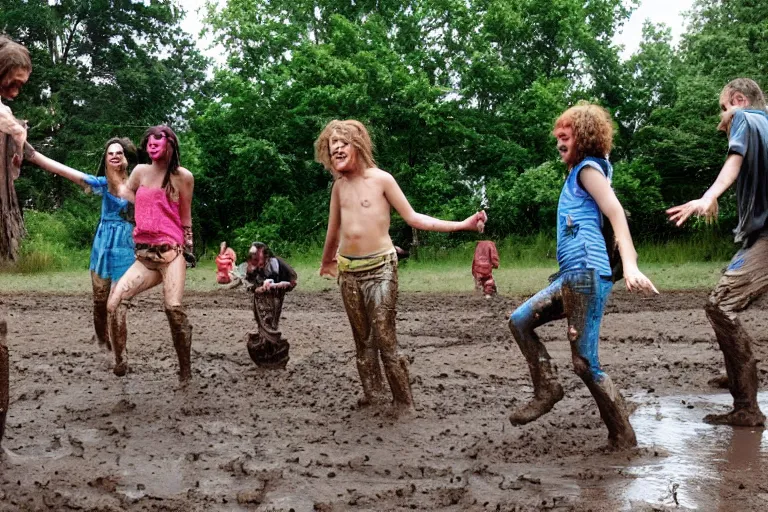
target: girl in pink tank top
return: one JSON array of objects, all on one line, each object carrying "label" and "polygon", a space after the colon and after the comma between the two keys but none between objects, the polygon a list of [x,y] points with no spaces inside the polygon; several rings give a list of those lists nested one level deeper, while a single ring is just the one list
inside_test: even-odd
[{"label": "girl in pink tank top", "polygon": [[164,304],[179,362],[179,380],[184,385],[191,377],[191,339],[192,331],[182,301],[187,266],[194,266],[195,262],[192,252],[192,231],[191,204],[195,180],[191,173],[180,165],[179,144],[175,134],[168,126],[157,126],[147,130],[139,148],[148,154],[152,164],[136,166],[126,185],[127,193],[135,195],[135,215],[136,225],[134,233],[136,260],[113,289],[108,302],[110,321],[110,332],[115,358],[114,374],[124,376],[128,369],[126,353],[127,331],[119,327],[127,312],[126,301],[141,292],[163,283]]}]

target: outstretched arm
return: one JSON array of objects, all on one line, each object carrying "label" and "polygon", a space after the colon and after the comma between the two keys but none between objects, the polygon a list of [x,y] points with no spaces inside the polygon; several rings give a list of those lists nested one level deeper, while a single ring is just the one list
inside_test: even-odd
[{"label": "outstretched arm", "polygon": [[84,188],[87,187],[86,181],[87,174],[67,166],[44,155],[38,152],[33,150],[32,155],[28,150],[26,153],[26,160],[53,174],[61,176],[71,181]]},{"label": "outstretched arm", "polygon": [[596,201],[601,211],[611,223],[618,244],[623,266],[626,286],[629,291],[641,291],[659,293],[653,284],[639,269],[637,263],[637,254],[632,240],[624,210],[605,176],[598,170],[591,167],[586,167],[580,171],[580,180],[584,188]]},{"label": "outstretched arm", "polygon": [[466,231],[475,231],[482,232],[487,221],[487,216],[485,212],[481,211],[476,213],[464,220],[459,222],[442,220],[426,215],[418,213],[413,209],[394,178],[389,174],[385,174],[383,178],[384,182],[384,194],[388,201],[402,217],[408,225],[414,228],[423,230],[443,232]]},{"label": "outstretched arm", "polygon": [[718,213],[718,206],[717,199],[737,180],[743,160],[743,155],[732,153],[727,158],[715,182],[705,193],[702,197],[684,204],[670,208],[666,212],[669,217],[670,222],[674,222],[678,227],[683,225],[691,215],[704,216],[708,221],[717,217]]},{"label": "outstretched arm", "polygon": [[340,207],[340,200],[338,196],[338,186],[334,183],[331,194],[329,217],[327,232],[323,252],[320,271],[319,272],[320,276],[336,277],[338,272],[335,256],[339,246],[341,216]]}]

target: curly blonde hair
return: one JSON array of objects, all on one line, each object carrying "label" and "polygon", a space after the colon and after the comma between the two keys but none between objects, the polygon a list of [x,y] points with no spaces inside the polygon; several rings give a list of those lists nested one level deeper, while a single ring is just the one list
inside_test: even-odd
[{"label": "curly blonde hair", "polygon": [[358,153],[360,160],[367,169],[376,166],[373,156],[373,144],[366,128],[361,122],[354,120],[332,120],[325,127],[317,139],[314,143],[315,155],[315,160],[335,175],[331,162],[330,147],[330,141],[334,133],[340,138],[355,147]]},{"label": "curly blonde hair", "polygon": [[613,135],[613,123],[609,112],[601,106],[585,102],[580,102],[575,106],[571,107],[558,117],[554,125],[553,134],[557,130],[563,128],[571,128],[576,145],[577,161],[580,161],[589,156],[606,158],[612,149]]}]

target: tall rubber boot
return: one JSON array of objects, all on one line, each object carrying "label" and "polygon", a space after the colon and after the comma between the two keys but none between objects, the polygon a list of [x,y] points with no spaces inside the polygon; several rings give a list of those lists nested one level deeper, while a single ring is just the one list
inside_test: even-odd
[{"label": "tall rubber boot", "polygon": [[608,374],[604,374],[598,383],[587,371],[577,372],[587,386],[596,402],[602,418],[609,432],[608,439],[612,447],[622,449],[638,446],[634,430],[629,421],[626,405],[622,396]]},{"label": "tall rubber boot", "polygon": [[551,361],[548,353],[536,334],[532,331],[525,333],[520,330],[512,319],[510,319],[509,326],[516,341],[528,364],[534,389],[534,396],[532,400],[514,410],[509,417],[509,421],[514,425],[523,425],[535,420],[550,411],[564,396],[564,391],[557,377],[556,367]]},{"label": "tall rubber boot", "polygon": [[711,414],[704,417],[705,422],[713,424],[725,424],[735,426],[757,427],[765,425],[765,417],[760,410],[757,400],[758,379],[756,361],[752,353],[750,337],[737,318],[733,318],[715,304],[710,302],[705,308],[706,314],[715,332],[717,340],[724,357],[729,388],[733,398],[733,410],[725,414]]},{"label": "tall rubber boot", "polygon": [[172,338],[179,362],[179,381],[183,384],[188,382],[191,378],[191,358],[192,328],[189,322],[183,306],[170,306],[165,309],[166,314],[169,322]]},{"label": "tall rubber boot", "polygon": [[127,329],[126,318],[128,309],[128,305],[123,302],[117,308],[114,312],[109,315],[109,332],[113,351],[115,358],[115,366],[113,370],[114,374],[121,377],[126,375],[128,371],[127,352],[126,348],[127,340]]},{"label": "tall rubber boot", "polygon": [[102,300],[94,298],[93,305],[93,319],[97,342],[99,347],[102,347],[109,351],[113,350],[112,349],[109,337],[109,324],[106,299]]},{"label": "tall rubber boot", "polygon": [[0,446],[2,443],[5,429],[6,417],[9,405],[9,358],[8,349],[6,344],[7,330],[7,325],[5,320],[0,320]]}]

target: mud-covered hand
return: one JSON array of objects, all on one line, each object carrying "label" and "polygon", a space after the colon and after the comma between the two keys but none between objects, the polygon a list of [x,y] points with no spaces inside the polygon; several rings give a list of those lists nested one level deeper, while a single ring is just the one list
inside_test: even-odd
[{"label": "mud-covered hand", "polygon": [[322,262],[321,267],[319,271],[319,276],[327,278],[336,278],[338,275],[338,264],[335,259],[328,262]]},{"label": "mud-covered hand", "polygon": [[705,196],[699,199],[691,201],[687,203],[669,208],[666,212],[670,222],[675,223],[679,227],[683,225],[689,217],[693,215],[705,217],[707,222],[711,222],[718,216],[718,204],[717,199]]},{"label": "mud-covered hand", "polygon": [[650,280],[636,267],[627,268],[625,265],[624,272],[624,277],[627,290],[631,292],[635,292],[659,294],[659,292]]},{"label": "mud-covered hand", "polygon": [[183,255],[186,263],[187,268],[192,268],[196,267],[196,258],[194,255],[193,235],[192,226],[183,226],[184,240]]}]

